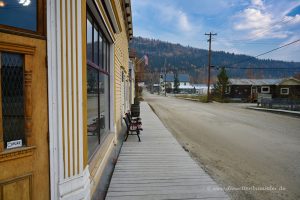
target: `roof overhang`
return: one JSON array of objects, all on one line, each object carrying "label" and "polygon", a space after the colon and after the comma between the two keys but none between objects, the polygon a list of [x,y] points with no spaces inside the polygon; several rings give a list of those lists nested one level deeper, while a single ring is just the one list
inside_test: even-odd
[{"label": "roof overhang", "polygon": [[125,12],[125,16],[123,17],[125,17],[127,32],[129,40],[131,40],[133,37],[133,33],[132,18],[131,1],[132,0],[123,0]]}]

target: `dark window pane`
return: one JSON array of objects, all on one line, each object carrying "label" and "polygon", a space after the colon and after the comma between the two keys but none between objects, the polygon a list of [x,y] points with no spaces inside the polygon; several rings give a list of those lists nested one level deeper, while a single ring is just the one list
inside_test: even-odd
[{"label": "dark window pane", "polygon": [[103,69],[105,70],[106,69],[107,61],[107,46],[106,48],[107,44],[107,43],[105,39],[103,41]]},{"label": "dark window pane", "polygon": [[2,6],[0,6],[0,24],[6,25],[10,26],[29,30],[33,31],[37,31],[37,0],[1,0],[2,4]]},{"label": "dark window pane", "polygon": [[94,57],[93,62],[98,65],[99,65],[99,49],[98,45],[99,45],[98,41],[99,37],[98,34],[98,30],[94,24],[94,42],[93,46],[94,50]]},{"label": "dark window pane", "polygon": [[87,60],[88,60],[92,61],[93,47],[93,29],[91,20],[90,20],[88,16],[87,23],[87,34],[86,32],[87,36]]},{"label": "dark window pane", "polygon": [[88,157],[90,158],[91,156],[97,148],[97,147],[100,143],[99,114],[99,103],[98,105],[99,99],[98,78],[98,71],[95,69],[91,67],[87,67],[87,114],[88,120],[87,118],[88,126]]},{"label": "dark window pane", "polygon": [[23,74],[23,56],[19,54],[1,53],[1,77],[2,99],[2,121],[4,137],[5,149],[7,146],[7,142],[18,140],[22,140],[23,145],[25,142],[24,117],[24,93],[23,89],[24,85]]},{"label": "dark window pane", "polygon": [[102,36],[99,32],[99,65],[102,69],[103,67],[103,41]]},{"label": "dark window pane", "polygon": [[106,66],[106,71],[109,71],[110,59],[110,50],[108,42],[107,44],[107,59],[106,63],[107,61]]}]

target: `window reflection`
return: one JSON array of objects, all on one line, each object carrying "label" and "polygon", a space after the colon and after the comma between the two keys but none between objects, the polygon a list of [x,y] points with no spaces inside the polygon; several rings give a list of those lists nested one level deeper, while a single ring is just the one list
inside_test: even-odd
[{"label": "window reflection", "polygon": [[88,121],[87,119],[88,125],[88,157],[90,157],[96,149],[98,145],[100,142],[99,121],[99,117],[98,106],[99,108],[98,101],[99,97],[98,88],[98,72],[97,70],[92,68],[93,67],[88,67],[87,70],[87,107]]},{"label": "window reflection", "polygon": [[1,0],[0,3],[0,24],[14,27],[33,31],[37,31],[37,0]]},{"label": "window reflection", "polygon": [[107,61],[107,50],[106,52],[107,46],[106,48],[107,44],[106,40],[103,40],[103,68],[106,69]]},{"label": "window reflection", "polygon": [[102,69],[103,67],[103,39],[101,34],[99,34],[99,65]]},{"label": "window reflection", "polygon": [[98,65],[99,65],[99,52],[98,52],[99,50],[98,45],[99,45],[98,41],[99,37],[98,39],[99,35],[98,37],[98,31],[97,27],[94,27],[94,45],[93,43],[94,51],[94,55],[93,62]]},{"label": "window reflection", "polygon": [[99,100],[100,110],[100,138],[104,136],[107,132],[109,129],[109,100],[108,102],[109,96],[109,90],[108,77],[106,74],[100,73],[99,80],[99,88],[100,96]]},{"label": "window reflection", "polygon": [[87,24],[87,34],[86,32],[87,36],[87,60],[93,61],[92,60],[92,56],[93,48],[92,50],[93,46],[92,48],[93,36],[93,28],[91,20],[89,16],[88,15]]}]

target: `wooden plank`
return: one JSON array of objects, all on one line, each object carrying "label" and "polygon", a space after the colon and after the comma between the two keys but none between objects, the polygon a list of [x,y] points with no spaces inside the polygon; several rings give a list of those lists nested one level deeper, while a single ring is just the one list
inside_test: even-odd
[{"label": "wooden plank", "polygon": [[142,200],[152,199],[229,199],[225,192],[219,189],[219,187],[189,155],[180,145],[168,130],[164,126],[147,104],[143,102],[141,105],[141,114],[144,130],[141,135],[142,142],[138,142],[134,136],[130,136],[127,142],[124,143],[120,153],[119,158],[114,171],[106,199],[112,199],[116,200],[121,199],[144,199]]}]

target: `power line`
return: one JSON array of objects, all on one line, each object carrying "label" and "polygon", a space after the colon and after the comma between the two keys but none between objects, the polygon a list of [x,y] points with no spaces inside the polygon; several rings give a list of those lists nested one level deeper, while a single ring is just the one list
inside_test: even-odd
[{"label": "power line", "polygon": [[254,57],[256,58],[269,53],[280,49],[290,45],[296,43],[300,41],[300,39],[296,40],[287,44],[281,46],[271,50],[264,53],[262,53]]},{"label": "power line", "polygon": [[253,58],[257,58],[263,55],[265,55],[272,52],[288,46],[298,42],[300,41],[300,39],[298,39],[296,40],[281,46],[268,51],[255,56],[244,60],[240,61],[236,63],[231,64],[228,66],[230,66],[241,63],[245,62],[249,60],[252,60]]},{"label": "power line", "polygon": [[273,69],[280,70],[300,70],[300,67],[290,67],[292,68],[284,67],[277,67],[279,68],[273,67],[237,67],[239,68],[235,67],[227,67],[225,66],[226,69],[264,69],[275,70]]}]

